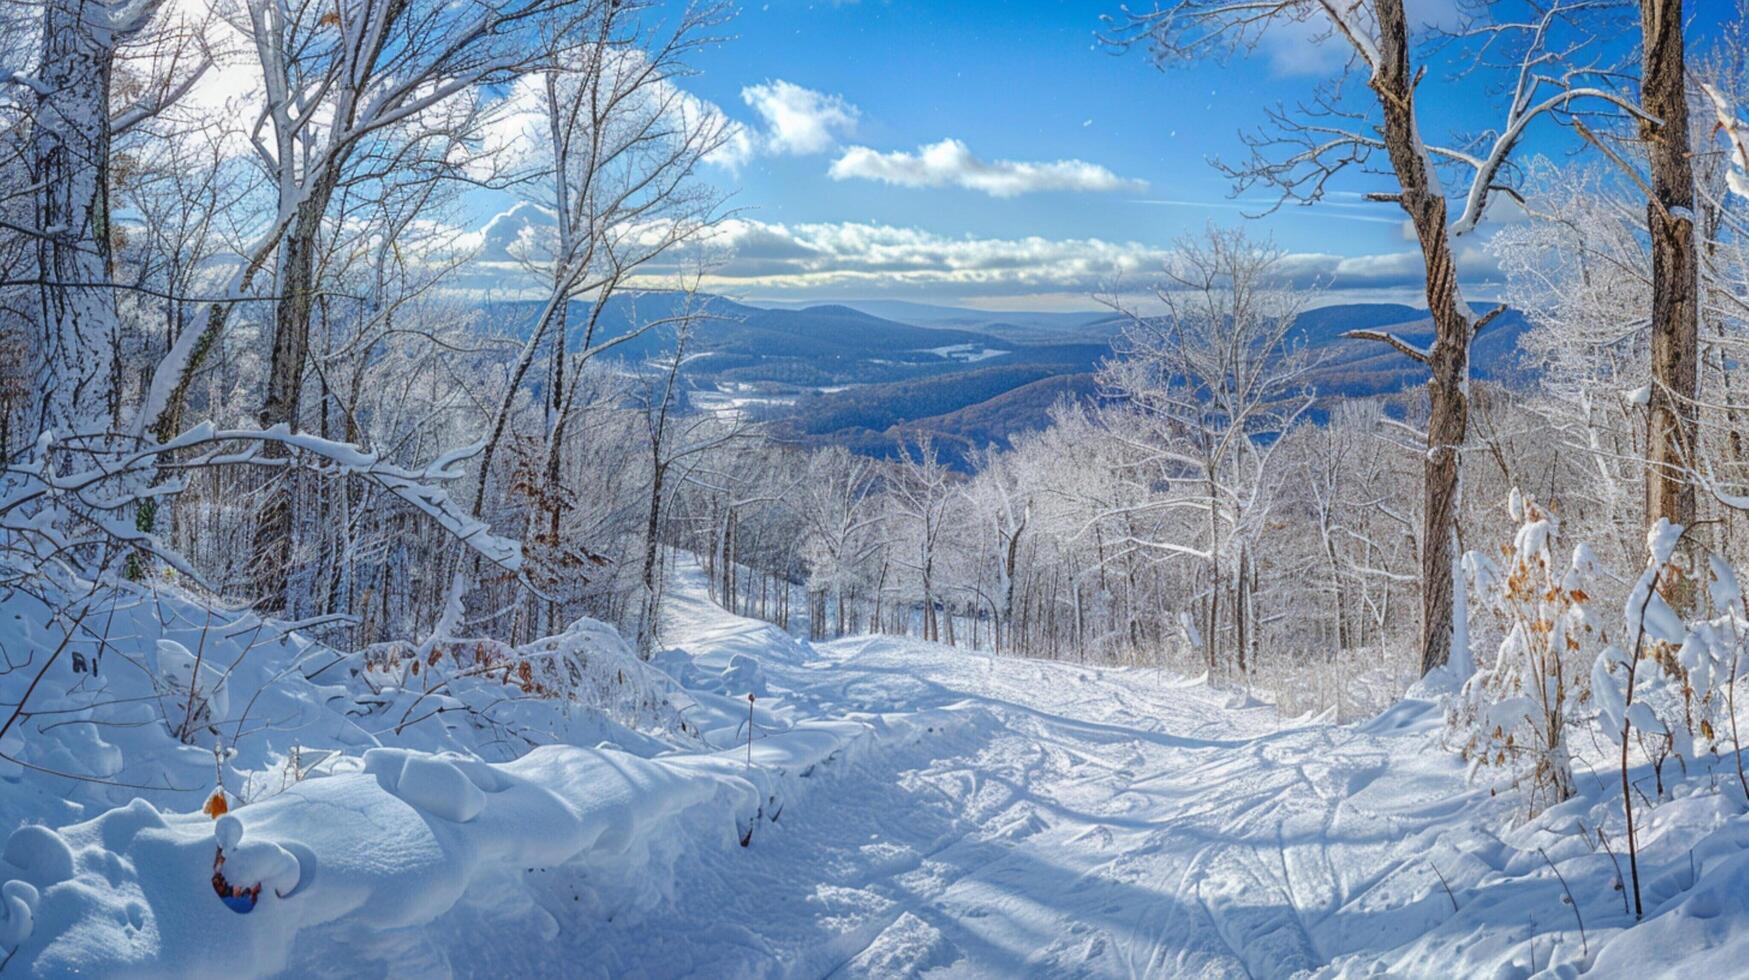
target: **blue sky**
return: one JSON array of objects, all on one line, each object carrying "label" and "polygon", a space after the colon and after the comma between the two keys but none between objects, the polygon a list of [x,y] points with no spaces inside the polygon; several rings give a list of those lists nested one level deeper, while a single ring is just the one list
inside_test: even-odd
[{"label": "blue sky", "polygon": [[[701,58],[694,91],[741,117],[749,114],[739,95],[742,87],[774,78],[840,97],[861,110],[851,143],[886,151],[909,150],[947,138],[960,139],[980,158],[1031,161],[1083,160],[1148,184],[1147,191],[1098,193],[1044,192],[1003,199],[960,188],[903,188],[826,176],[829,159],[811,156],[760,157],[740,170],[738,201],[760,219],[785,222],[858,220],[922,226],[944,234],[976,236],[1131,239],[1166,245],[1178,232],[1210,220],[1233,221],[1228,182],[1208,165],[1209,156],[1240,153],[1237,126],[1258,121],[1257,106],[1296,95],[1306,80],[1281,77],[1262,60],[1244,70],[1213,65],[1162,73],[1137,51],[1119,56],[1094,45],[1100,14],[1117,8],[1096,2],[934,3],[902,2],[813,3],[773,0],[744,8],[734,25],[739,37]],[[1268,223],[1284,248],[1326,248],[1331,235],[1326,217],[1301,214]],[[1358,223],[1346,231],[1357,248],[1399,247],[1402,241],[1395,226]],[[1209,201],[1212,207],[1138,205],[1137,200]]]},{"label": "blue sky", "polygon": [[[721,44],[695,55],[686,90],[720,109],[742,132],[737,148],[701,175],[727,193],[735,215],[720,238],[730,254],[707,287],[747,300],[899,299],[1013,309],[1088,309],[1103,285],[1142,289],[1177,238],[1210,223],[1245,223],[1289,253],[1296,276],[1327,283],[1327,300],[1376,299],[1419,303],[1419,260],[1396,207],[1358,201],[1359,191],[1390,188],[1386,179],[1356,172],[1340,179],[1329,201],[1247,221],[1271,199],[1262,188],[1235,202],[1231,185],[1208,161],[1244,157],[1240,131],[1256,131],[1267,106],[1304,99],[1316,81],[1337,74],[1339,46],[1314,43],[1313,31],[1292,23],[1274,31],[1249,58],[1160,71],[1140,50],[1117,54],[1096,42],[1103,13],[1116,13],[1118,3],[1033,1],[769,0],[743,5]],[[1423,129],[1434,142],[1493,126],[1498,103],[1487,90],[1498,76],[1449,77],[1450,64],[1436,64],[1419,100]],[[1491,296],[1495,276],[1483,228],[1460,252],[1473,299]],[[1573,136],[1546,121],[1536,124],[1521,154],[1569,155]],[[1412,18],[1449,23],[1459,0],[1409,0]],[[1700,47],[1732,4],[1706,2],[1690,47]],[[1617,38],[1615,57],[1632,52]]]}]

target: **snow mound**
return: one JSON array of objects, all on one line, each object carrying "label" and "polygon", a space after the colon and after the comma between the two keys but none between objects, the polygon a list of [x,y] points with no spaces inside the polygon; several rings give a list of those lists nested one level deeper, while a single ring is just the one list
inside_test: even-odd
[{"label": "snow mound", "polygon": [[[679,652],[721,691],[691,690],[635,656],[616,631],[588,619],[523,647],[451,638],[345,654],[248,614],[224,614],[173,594],[120,596],[107,608],[112,633],[140,636],[153,655],[146,671],[113,654],[78,674],[50,675],[41,704],[61,725],[28,726],[20,756],[35,765],[58,760],[67,772],[120,775],[128,787],[20,770],[0,790],[0,816],[15,826],[0,856],[0,952],[20,976],[233,977],[301,971],[329,961],[349,973],[373,962],[389,973],[418,962],[438,972],[456,949],[440,937],[484,908],[517,909],[556,930],[534,884],[548,876],[575,883],[603,916],[655,909],[674,895],[673,864],[689,851],[745,848],[825,766],[853,759],[887,727],[877,719],[801,719],[782,698],[769,698],[757,642],[731,630],[735,652]],[[42,608],[23,608],[6,628],[40,638],[54,629]],[[216,767],[225,784],[216,820],[206,812]],[[799,660],[800,647],[785,638],[775,655]],[[750,733],[748,692],[759,692]]]},{"label": "snow mound", "polygon": [[376,772],[383,787],[416,808],[456,823],[466,823],[476,818],[486,805],[486,797],[482,789],[455,765],[443,758],[404,753],[391,756],[384,750],[373,750],[366,756],[366,770],[372,772],[374,763],[384,762]]},{"label": "snow mound", "polygon": [[[680,843],[702,835],[725,847],[747,839],[773,801],[781,803],[790,773],[800,773],[869,734],[869,725],[804,727],[761,743],[752,768],[726,754],[683,755],[649,761],[614,749],[547,745],[506,764],[463,763],[426,753],[376,750],[354,771],[313,778],[212,821],[202,814],[163,813],[143,801],[64,829],[64,836],[30,830],[16,848],[39,871],[70,851],[76,858],[72,875],[41,890],[22,880],[6,884],[7,931],[31,937],[17,954],[23,975],[61,976],[85,973],[155,977],[195,977],[277,972],[292,967],[296,950],[319,940],[358,950],[374,932],[436,924],[474,892],[487,893],[523,878],[529,868],[564,869],[606,884],[619,904],[650,906],[670,893],[664,865]],[[244,910],[216,898],[208,880],[216,869],[234,891],[258,892]],[[224,935],[225,956],[214,958],[209,938]]]},{"label": "snow mound", "polygon": [[0,859],[0,869],[8,877],[17,877],[42,889],[72,878],[75,868],[73,851],[63,837],[53,830],[39,825],[25,825],[14,831],[8,839]]},{"label": "snow mound", "polygon": [[299,861],[291,852],[274,842],[262,840],[243,841],[244,828],[237,814],[228,813],[215,820],[214,836],[218,849],[217,870],[233,888],[243,890],[265,890],[284,898],[300,884],[302,870]]}]

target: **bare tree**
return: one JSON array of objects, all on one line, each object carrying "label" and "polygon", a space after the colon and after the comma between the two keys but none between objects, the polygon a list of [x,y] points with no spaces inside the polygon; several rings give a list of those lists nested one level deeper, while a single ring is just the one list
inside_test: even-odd
[{"label": "bare tree", "polygon": [[[810,590],[817,598],[810,622],[816,636],[841,635],[846,631],[846,604],[856,584],[856,570],[876,545],[870,532],[878,521],[872,494],[874,463],[866,457],[859,457],[838,446],[810,454],[806,477],[787,503],[799,514],[808,529],[804,550],[811,567]],[[837,601],[833,628],[828,631],[826,623],[828,599]]]},{"label": "bare tree", "polygon": [[901,445],[900,468],[893,474],[890,490],[894,508],[909,530],[908,553],[901,556],[899,563],[917,575],[921,591],[922,638],[931,641],[940,641],[941,635],[937,570],[942,558],[952,492],[953,474],[941,459],[938,447],[928,434],[908,437]]},{"label": "bare tree", "polygon": [[34,96],[28,124],[29,185],[35,199],[30,227],[8,229],[23,234],[34,243],[36,300],[32,314],[40,334],[37,350],[37,387],[41,397],[33,428],[83,435],[114,429],[120,412],[117,294],[112,287],[114,233],[110,192],[113,141],[120,134],[155,115],[186,92],[205,70],[207,61],[189,51],[188,39],[153,38],[167,52],[179,51],[188,57],[181,63],[172,58],[164,76],[143,87],[136,102],[115,108],[119,94],[111,90],[121,49],[146,35],[161,11],[159,2],[124,3],[113,0],[51,0],[43,5],[34,66],[0,66],[0,84],[22,87]]},{"label": "bare tree", "polygon": [[[547,292],[489,423],[473,507],[480,515],[494,462],[525,379],[543,351],[548,362],[544,439],[549,480],[566,421],[568,380],[588,359],[650,331],[689,319],[695,311],[635,317],[633,328],[607,339],[596,336],[602,316],[625,283],[705,232],[717,219],[718,195],[694,181],[698,166],[728,138],[725,119],[697,111],[675,81],[689,71],[686,58],[709,42],[724,13],[718,5],[687,6],[673,25],[646,23],[647,5],[614,3],[602,10],[586,42],[565,53],[551,69],[521,82],[531,109],[520,137],[535,141],[556,227],[546,244],[526,257],[533,272],[542,278]],[[586,298],[591,302],[574,353],[569,353],[571,304]]]},{"label": "bare tree", "polygon": [[[1204,524],[1197,546],[1154,544],[1155,549],[1201,559],[1206,569],[1201,632],[1209,668],[1215,667],[1223,616],[1234,625],[1238,666],[1244,671],[1248,644],[1250,542],[1275,440],[1312,403],[1303,383],[1310,360],[1293,344],[1293,330],[1309,293],[1289,288],[1276,272],[1281,252],[1272,246],[1252,244],[1241,231],[1208,230],[1205,240],[1182,239],[1157,296],[1166,311],[1155,317],[1126,308],[1127,321],[1116,359],[1103,366],[1099,380],[1129,407],[1141,436],[1135,468],[1148,481],[1163,480],[1179,490],[1153,506],[1197,512]],[[1223,598],[1235,607],[1225,613]]]},{"label": "bare tree", "polygon": [[992,648],[1001,651],[1016,648],[1014,621],[1016,589],[1023,540],[1033,516],[1031,489],[1021,478],[1012,459],[1008,455],[989,452],[979,468],[979,477],[972,489],[978,496],[978,509],[984,516],[992,535],[995,596],[990,601],[993,610]]},{"label": "bare tree", "polygon": [[686,478],[688,468],[697,464],[702,456],[741,436],[739,417],[723,419],[709,413],[687,412],[682,381],[688,346],[701,315],[690,304],[676,326],[673,354],[657,363],[639,406],[644,425],[650,462],[650,474],[640,579],[641,609],[637,625],[637,644],[640,655],[647,658],[654,651],[658,635],[662,572],[660,551],[663,522],[676,483]]},{"label": "bare tree", "polygon": [[[262,426],[300,426],[300,401],[307,373],[319,243],[336,191],[351,180],[432,182],[464,176],[478,183],[489,162],[471,151],[485,115],[477,87],[505,83],[548,62],[596,12],[592,0],[504,0],[460,13],[444,5],[392,0],[355,0],[334,10],[255,3],[246,6],[247,21],[235,25],[247,36],[260,68],[265,97],[249,140],[275,187],[277,222],[274,316],[265,391],[259,415]],[[255,547],[262,600],[276,608],[282,599],[293,529],[289,503],[284,492],[270,494],[257,529]]]},{"label": "bare tree", "polygon": [[[1594,100],[1637,115],[1637,106],[1604,87],[1582,84],[1590,67],[1566,67],[1577,47],[1560,47],[1559,32],[1575,12],[1594,6],[1589,0],[1555,0],[1535,7],[1526,21],[1487,23],[1482,49],[1514,52],[1503,119],[1477,149],[1438,146],[1425,140],[1416,111],[1427,68],[1413,64],[1415,35],[1403,0],[1180,0],[1120,18],[1111,40],[1121,45],[1145,44],[1160,65],[1246,52],[1271,28],[1285,22],[1313,20],[1323,25],[1322,38],[1343,45],[1371,95],[1370,106],[1348,108],[1338,86],[1321,89],[1301,112],[1270,111],[1271,130],[1250,140],[1253,157],[1243,165],[1223,168],[1242,189],[1260,183],[1277,189],[1281,203],[1317,203],[1336,174],[1384,154],[1396,189],[1369,198],[1398,204],[1413,226],[1426,268],[1425,296],[1436,333],[1426,349],[1390,334],[1356,330],[1350,336],[1381,341],[1428,368],[1430,410],[1424,480],[1422,666],[1428,672],[1448,662],[1453,634],[1453,587],[1459,555],[1457,525],[1461,496],[1459,454],[1467,435],[1469,356],[1471,341],[1502,309],[1478,317],[1463,297],[1453,239],[1477,228],[1495,194],[1504,191],[1507,166],[1532,122],[1571,110],[1577,101]],[[1470,175],[1455,217],[1439,176],[1441,163]]]}]

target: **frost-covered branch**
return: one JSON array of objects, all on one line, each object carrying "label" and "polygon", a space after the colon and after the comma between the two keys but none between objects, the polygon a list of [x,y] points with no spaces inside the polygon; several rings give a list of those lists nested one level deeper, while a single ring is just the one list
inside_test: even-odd
[{"label": "frost-covered branch", "polygon": [[[445,453],[420,469],[398,466],[356,446],[292,432],[281,426],[264,430],[219,428],[205,422],[162,444],[152,443],[118,454],[91,448],[83,438],[60,446],[45,439],[32,459],[6,467],[13,489],[0,503],[0,527],[19,535],[39,537],[63,551],[78,544],[56,529],[57,517],[71,513],[93,525],[101,537],[149,551],[194,576],[191,566],[155,535],[119,518],[144,501],[176,495],[187,486],[183,475],[142,487],[138,478],[240,466],[275,468],[295,467],[327,477],[354,477],[376,486],[420,512],[481,557],[511,574],[521,570],[521,548],[516,542],[493,535],[485,524],[472,518],[454,502],[443,485],[464,478],[464,463],[481,450],[477,444]],[[266,454],[268,447],[280,447],[284,453]]]}]

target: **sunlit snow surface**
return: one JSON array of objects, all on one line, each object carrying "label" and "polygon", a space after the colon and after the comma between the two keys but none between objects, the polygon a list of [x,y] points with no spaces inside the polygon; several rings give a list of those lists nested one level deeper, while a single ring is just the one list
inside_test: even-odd
[{"label": "sunlit snow surface", "polygon": [[[226,826],[239,868],[259,868],[266,887],[249,915],[237,915],[213,893],[214,821],[139,803],[77,822],[35,800],[49,776],[7,772],[5,815],[64,825],[15,833],[0,864],[1,934],[25,933],[6,975],[243,976],[1282,976],[1310,974],[1511,977],[1596,970],[1603,976],[1730,975],[1748,961],[1749,829],[1733,765],[1693,773],[1643,819],[1641,865],[1649,922],[1629,930],[1609,850],[1596,845],[1601,821],[1625,864],[1609,772],[1580,773],[1581,798],[1513,831],[1514,802],[1467,787],[1457,758],[1438,744],[1438,711],[1412,700],[1359,727],[1279,719],[1270,709],[1165,673],[1013,660],[884,636],[810,645],[711,605],[694,566],[676,576],[657,665],[676,683],[669,698],[703,737],[658,743],[620,733],[632,752],[576,736],[497,765],[470,758],[465,732],[406,748],[355,726],[326,772],[240,809]],[[286,700],[277,710],[334,711],[344,692],[332,686],[328,708]],[[749,764],[747,692],[756,693]]]}]

